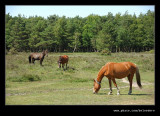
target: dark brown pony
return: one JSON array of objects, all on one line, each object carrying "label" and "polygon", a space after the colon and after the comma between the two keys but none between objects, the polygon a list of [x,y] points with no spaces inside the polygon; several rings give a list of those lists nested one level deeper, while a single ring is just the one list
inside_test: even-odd
[{"label": "dark brown pony", "polygon": [[133,63],[129,62],[123,62],[119,63],[109,62],[105,64],[100,70],[98,74],[97,79],[94,80],[94,84],[93,93],[97,93],[101,87],[101,81],[104,76],[106,76],[108,79],[109,80],[110,92],[108,93],[109,95],[112,94],[111,80],[112,80],[114,84],[117,89],[117,95],[121,94],[120,93],[120,92],[116,83],[115,78],[117,79],[121,79],[125,77],[129,77],[128,78],[130,85],[129,93],[127,94],[131,94],[132,92],[132,82],[134,74],[136,73],[136,77],[137,83],[140,89],[141,88],[142,88],[140,77],[139,70],[137,66]]},{"label": "dark brown pony", "polygon": [[44,60],[45,54],[48,58],[48,50],[43,50],[43,52],[41,53],[31,53],[28,58],[29,58],[29,62],[30,64],[32,60],[32,64],[33,62],[34,64],[35,60],[40,60],[40,64],[42,67],[43,58]]},{"label": "dark brown pony", "polygon": [[57,61],[59,66],[60,69],[61,67],[61,63],[64,71],[64,64],[66,64],[66,68],[67,70],[67,66],[69,58],[67,55],[62,55],[64,56],[59,56],[59,60]]}]

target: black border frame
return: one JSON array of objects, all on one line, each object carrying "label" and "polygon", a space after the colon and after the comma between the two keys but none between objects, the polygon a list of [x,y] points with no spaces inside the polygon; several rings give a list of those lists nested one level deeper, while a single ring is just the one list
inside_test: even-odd
[{"label": "black border frame", "polygon": [[[132,1],[128,0],[129,1],[123,0],[117,0],[103,1],[105,0],[99,1],[101,0],[95,1],[81,1],[81,3],[76,3],[79,1],[50,1],[52,0],[39,1],[25,0],[27,1],[9,0],[4,0],[6,1],[1,1],[2,3],[0,7],[1,18],[0,25],[1,29],[0,50],[0,66],[4,68],[1,68],[0,89],[0,111],[7,112],[22,112],[20,111],[26,112],[30,111],[39,112],[46,112],[46,111],[51,113],[55,112],[60,113],[73,112],[71,113],[76,112],[81,115],[82,111],[85,111],[90,112],[96,114],[110,112],[115,112],[115,110],[120,110],[117,112],[133,112],[133,110],[143,110],[144,113],[146,110],[150,110],[153,112],[159,112],[160,110],[160,87],[159,85],[160,79],[158,74],[160,62],[159,61],[160,57],[159,56],[160,47],[159,49],[159,37],[160,37],[159,33],[160,27],[158,22],[160,21],[160,1],[158,0],[136,0]],[[5,5],[155,5],[155,105],[5,105]]]}]

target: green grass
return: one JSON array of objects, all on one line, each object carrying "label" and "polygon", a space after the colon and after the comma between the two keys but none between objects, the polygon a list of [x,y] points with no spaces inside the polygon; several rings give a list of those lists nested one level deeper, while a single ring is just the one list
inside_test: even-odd
[{"label": "green grass", "polygon": [[[99,53],[49,53],[42,63],[44,66],[40,66],[40,62],[35,60],[35,64],[29,64],[28,57],[29,53],[19,53],[15,55],[10,54],[6,55],[6,100],[6,105],[153,105],[154,103],[154,54],[143,52],[145,53],[112,53],[110,56],[102,55]],[[129,86],[127,83],[123,83],[121,79],[117,79],[116,81],[120,90],[121,95],[117,96],[116,94],[117,90],[115,88],[113,84],[113,95],[107,95],[109,88],[108,79],[104,77],[102,81],[101,88],[98,94],[92,94],[93,83],[93,79],[95,79],[101,67],[106,63],[111,61],[112,62],[120,62],[129,61],[134,63],[138,65],[140,71],[143,90],[136,87],[133,87],[132,95],[128,95]],[[58,68],[57,60],[59,56],[64,54],[68,55],[69,59],[68,70],[64,71]],[[133,82],[136,82],[135,76],[134,78]]]}]

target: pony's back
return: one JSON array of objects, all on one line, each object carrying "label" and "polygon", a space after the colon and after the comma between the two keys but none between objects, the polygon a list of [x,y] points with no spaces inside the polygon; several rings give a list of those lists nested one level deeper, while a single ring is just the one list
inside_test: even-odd
[{"label": "pony's back", "polygon": [[69,56],[65,55],[61,57],[62,59],[62,63],[68,63],[69,58],[67,57]]}]

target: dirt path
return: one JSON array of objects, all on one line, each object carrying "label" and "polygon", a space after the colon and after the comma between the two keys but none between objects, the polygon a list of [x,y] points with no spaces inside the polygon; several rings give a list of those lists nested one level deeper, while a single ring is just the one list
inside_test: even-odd
[{"label": "dirt path", "polygon": [[[148,83],[141,82],[142,86],[145,85],[153,85],[153,83],[146,82]],[[129,81],[124,78],[123,77],[122,82],[125,83],[129,84]],[[132,87],[138,87],[138,86],[136,82],[132,82]]]},{"label": "dirt path", "polygon": [[[49,90],[52,91],[71,91],[75,90],[82,91],[87,91],[85,90],[90,91],[92,91],[93,88],[65,88],[61,89],[55,89]],[[126,83],[128,84],[128,85],[119,87],[119,89],[123,88],[127,88],[128,87],[129,89],[129,86],[130,88],[128,79],[124,78],[121,80],[121,82]],[[22,95],[31,94],[29,93],[17,93],[13,94],[15,93],[10,94],[12,93],[7,93],[6,96],[13,96],[18,95]],[[142,86],[145,85],[153,85],[153,83],[149,83],[149,82],[146,83],[142,82]],[[137,83],[135,82],[133,82],[132,85],[132,87],[138,87]],[[101,90],[107,90],[105,89],[109,90],[109,88],[101,88]],[[41,92],[48,93],[49,91],[38,91]],[[118,88],[112,87],[112,89],[116,89]]]},{"label": "dirt path", "polygon": [[[125,83],[129,84],[129,81],[124,78],[123,77],[122,82]],[[138,87],[137,83],[135,82],[133,82],[132,85],[132,87]]]}]

